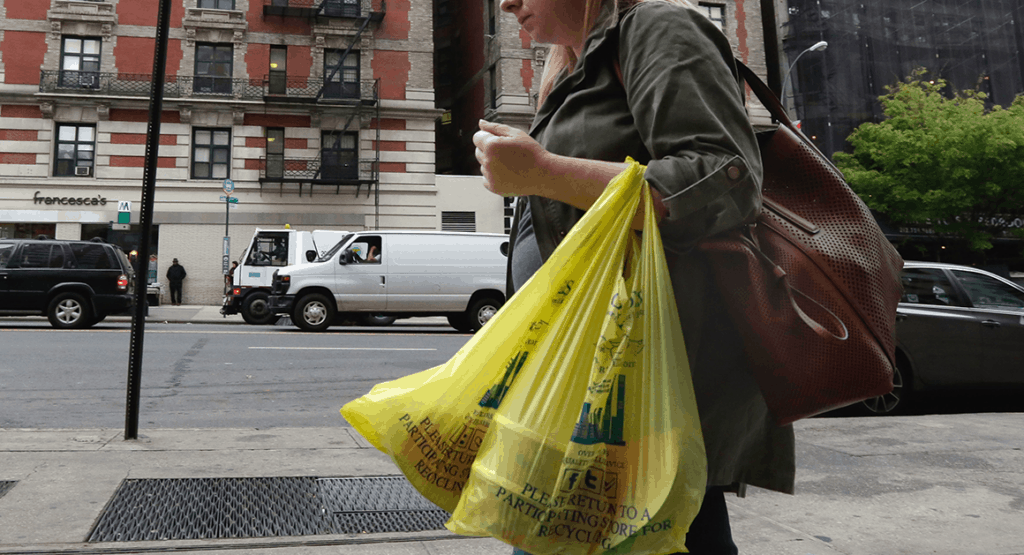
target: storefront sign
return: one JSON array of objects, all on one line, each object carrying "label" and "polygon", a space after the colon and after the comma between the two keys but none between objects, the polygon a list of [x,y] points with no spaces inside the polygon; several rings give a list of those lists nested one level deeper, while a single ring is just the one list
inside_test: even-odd
[{"label": "storefront sign", "polygon": [[42,204],[51,205],[55,204],[62,205],[80,205],[103,206],[107,204],[107,199],[98,195],[95,197],[54,197],[40,196],[41,191],[36,191],[33,197],[34,204]]}]

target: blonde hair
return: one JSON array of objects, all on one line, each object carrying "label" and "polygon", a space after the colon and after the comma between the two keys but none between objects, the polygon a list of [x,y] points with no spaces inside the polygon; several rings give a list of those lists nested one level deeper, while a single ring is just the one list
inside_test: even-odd
[{"label": "blonde hair", "polygon": [[[563,45],[553,45],[550,49],[541,78],[539,86],[539,97],[538,106],[543,103],[553,87],[560,73],[566,68],[573,68],[578,60],[571,47]],[[587,0],[585,6],[584,13],[585,31],[584,36],[589,36],[597,22],[597,18],[600,13],[602,4],[607,1],[612,2],[613,13],[619,13],[640,2],[649,1],[662,1],[694,8],[693,3],[688,0]]]}]

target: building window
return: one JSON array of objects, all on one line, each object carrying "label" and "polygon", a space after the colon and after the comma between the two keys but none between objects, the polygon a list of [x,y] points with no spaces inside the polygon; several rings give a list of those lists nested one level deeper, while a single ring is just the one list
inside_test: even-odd
[{"label": "building window", "polygon": [[360,98],[360,89],[359,85],[360,75],[360,52],[352,49],[343,61],[344,50],[326,50],[324,61],[324,98],[351,98],[356,99]]},{"label": "building window", "polygon": [[283,178],[284,172],[284,128],[266,128],[266,177],[271,178]]},{"label": "building window", "polygon": [[231,156],[230,131],[221,129],[200,129],[196,128],[193,133],[192,160],[192,179],[226,179],[230,177],[229,169]]},{"label": "building window", "polygon": [[358,179],[358,133],[344,133],[336,131],[326,131],[322,133],[321,154],[321,179],[346,180],[353,180]]},{"label": "building window", "polygon": [[199,0],[198,5],[199,8],[205,9],[234,10],[234,0]]},{"label": "building window", "polygon": [[57,124],[56,162],[54,169],[54,176],[79,176],[83,177],[92,175],[94,165],[95,143],[95,127],[90,125]]},{"label": "building window", "polygon": [[62,41],[60,87],[83,88],[97,88],[99,84],[100,57],[102,41],[98,38],[63,37]]},{"label": "building window", "polygon": [[233,58],[233,45],[209,44],[196,44],[195,64],[194,93],[217,94],[231,94],[232,90]]},{"label": "building window", "polygon": [[283,95],[287,93],[287,46],[270,46],[269,89],[269,94]]},{"label": "building window", "polygon": [[725,6],[721,4],[699,3],[699,10],[706,16],[721,30],[725,31]]},{"label": "building window", "polygon": [[487,29],[487,35],[490,37],[494,37],[496,33],[496,27],[495,6],[494,4],[495,0],[484,0],[484,6]]},{"label": "building window", "polygon": [[489,104],[491,109],[497,109],[497,81],[496,68],[492,66],[488,71],[489,99]]}]

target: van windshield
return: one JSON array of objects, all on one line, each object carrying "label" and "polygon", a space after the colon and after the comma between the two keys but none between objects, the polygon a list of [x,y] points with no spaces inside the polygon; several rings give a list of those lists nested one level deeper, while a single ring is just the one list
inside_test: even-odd
[{"label": "van windshield", "polygon": [[333,257],[348,240],[353,234],[345,234],[336,244],[319,258],[320,261],[327,260]]}]

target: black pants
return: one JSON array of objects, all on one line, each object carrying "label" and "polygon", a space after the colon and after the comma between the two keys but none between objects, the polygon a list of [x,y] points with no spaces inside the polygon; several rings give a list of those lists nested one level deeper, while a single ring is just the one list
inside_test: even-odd
[{"label": "black pants", "polygon": [[[727,508],[724,495],[724,488],[716,487],[710,487],[706,491],[702,505],[690,527],[686,540],[686,546],[689,551],[689,555],[738,555],[738,549],[733,541]],[[530,555],[521,550],[514,549],[512,555]]]},{"label": "black pants", "polygon": [[182,283],[180,282],[177,283],[171,282],[169,287],[170,289],[171,304],[180,304],[182,296]]}]

